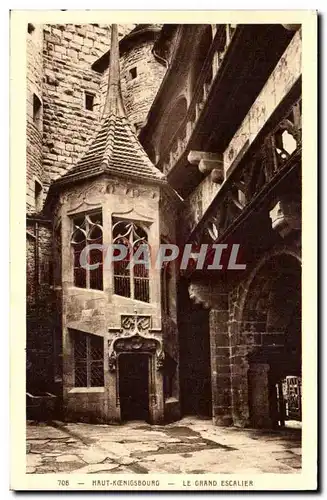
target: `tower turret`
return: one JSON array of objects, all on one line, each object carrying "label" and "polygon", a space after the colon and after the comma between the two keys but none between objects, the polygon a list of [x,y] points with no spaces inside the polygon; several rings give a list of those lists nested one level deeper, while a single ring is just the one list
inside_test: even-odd
[{"label": "tower turret", "polygon": [[[144,124],[148,113],[162,80],[166,70],[164,61],[160,62],[154,55],[152,51],[155,40],[158,38],[162,25],[154,24],[139,24],[119,41],[119,46],[121,73],[121,86],[127,116],[137,134]],[[103,74],[103,99],[106,91],[106,83],[109,65],[110,50],[93,64],[92,68],[97,71]]]},{"label": "tower turret", "polygon": [[[141,418],[157,424],[167,418],[179,418],[178,356],[178,339],[176,323],[176,279],[172,271],[163,273],[160,268],[149,261],[140,262],[139,250],[146,247],[149,253],[159,249],[162,234],[174,240],[174,214],[167,217],[162,215],[167,208],[173,213],[177,202],[176,197],[168,185],[164,174],[153,165],[143,149],[126,115],[121,92],[117,25],[112,25],[109,75],[101,120],[95,131],[94,138],[86,152],[76,164],[52,184],[49,191],[49,203],[60,243],[55,260],[61,276],[62,290],[63,400],[68,418],[85,418],[105,422]],[[112,251],[118,248],[120,259]]]}]

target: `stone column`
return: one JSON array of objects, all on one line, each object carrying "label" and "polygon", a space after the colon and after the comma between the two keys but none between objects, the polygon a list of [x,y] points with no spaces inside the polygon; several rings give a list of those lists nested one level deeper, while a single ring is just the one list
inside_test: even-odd
[{"label": "stone column", "polygon": [[149,357],[149,406],[150,420],[152,424],[162,424],[164,421],[164,411],[163,386],[163,379],[161,370],[159,369],[157,355],[153,355]]},{"label": "stone column", "polygon": [[228,330],[228,294],[222,291],[222,285],[202,282],[194,282],[189,287],[190,298],[196,303],[200,303],[206,308],[210,309],[209,318],[210,340],[211,377],[212,395],[212,415],[214,424],[222,426],[231,425],[232,421],[231,410],[231,391],[230,368],[230,346]]},{"label": "stone column", "polygon": [[225,308],[223,297],[221,297],[220,309],[211,309],[209,317],[211,357],[212,391],[213,421],[215,425],[231,425],[232,421],[231,412],[231,394],[230,371],[230,353],[228,329],[228,312]]},{"label": "stone column", "polygon": [[256,428],[271,428],[272,424],[270,416],[269,399],[269,379],[268,381],[269,364],[263,363],[257,363],[253,364],[250,364],[249,375],[249,396],[251,403],[251,416],[252,426]]},{"label": "stone column", "polygon": [[62,248],[61,252],[62,270],[62,302],[63,306],[62,313],[62,341],[63,363],[63,403],[64,413],[66,414],[68,410],[68,393],[74,386],[74,354],[72,338],[67,327],[68,319],[68,315],[70,311],[70,307],[68,291],[73,284],[73,273],[72,264],[73,260],[72,255],[72,250],[70,242],[72,229],[70,219],[67,214],[66,209],[62,207],[61,214],[62,218],[61,222],[62,230]]}]

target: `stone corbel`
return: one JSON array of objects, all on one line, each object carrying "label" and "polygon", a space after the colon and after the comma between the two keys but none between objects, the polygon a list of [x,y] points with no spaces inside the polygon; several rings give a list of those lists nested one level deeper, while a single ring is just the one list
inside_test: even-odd
[{"label": "stone corbel", "polygon": [[223,183],[224,177],[224,172],[223,155],[219,153],[214,153],[198,151],[190,151],[188,155],[188,160],[190,164],[198,166],[200,172],[205,175],[209,175],[210,174],[212,182],[219,184]]},{"label": "stone corbel", "polygon": [[228,301],[227,300],[227,294],[221,292],[221,289],[215,286],[210,283],[198,282],[193,282],[189,284],[188,290],[190,299],[196,304],[200,304],[206,309],[226,309],[224,302]]},{"label": "stone corbel", "polygon": [[301,210],[300,203],[295,201],[279,200],[272,209],[269,213],[272,222],[272,226],[273,230],[277,231],[283,238],[295,230],[301,230]]}]

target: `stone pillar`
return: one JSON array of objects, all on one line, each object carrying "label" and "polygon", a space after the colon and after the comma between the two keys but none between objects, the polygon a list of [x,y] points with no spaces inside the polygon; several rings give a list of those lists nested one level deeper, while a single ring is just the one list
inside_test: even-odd
[{"label": "stone pillar", "polygon": [[162,424],[164,421],[164,411],[163,384],[163,377],[158,365],[158,360],[156,355],[152,355],[149,359],[149,402],[150,424]]},{"label": "stone pillar", "polygon": [[228,306],[228,294],[221,291],[220,285],[202,282],[194,282],[189,287],[190,298],[196,303],[200,303],[206,308],[210,309],[209,319],[210,337],[211,382],[212,390],[212,415],[214,424],[222,426],[231,425],[232,421],[231,410],[231,391],[230,368],[230,346],[228,330],[228,319],[229,315]]},{"label": "stone pillar", "polygon": [[269,364],[263,363],[256,363],[254,364],[250,364],[249,375],[249,396],[251,403],[251,421],[253,427],[258,428],[271,428],[272,424],[270,416],[269,397],[269,381],[268,376],[269,368]]},{"label": "stone pillar", "polygon": [[225,309],[224,300],[221,300],[220,309],[212,309],[209,316],[210,336],[211,358],[212,388],[212,402],[213,420],[214,424],[223,426],[227,425],[231,425],[232,421],[231,412],[231,395],[230,372],[230,353],[228,329],[228,310]]},{"label": "stone pillar", "polygon": [[71,238],[71,223],[65,209],[62,207],[61,214],[62,218],[61,220],[62,242],[61,248],[62,276],[62,302],[63,306],[62,313],[62,343],[63,363],[62,367],[63,393],[63,405],[64,413],[67,413],[68,403],[68,393],[74,386],[74,354],[72,338],[67,327],[69,310],[68,290],[73,285],[72,250],[70,242]]},{"label": "stone pillar", "polygon": [[107,386],[106,385],[107,397],[106,405],[107,413],[107,419],[108,423],[121,423],[121,413],[119,395],[119,389],[118,385],[119,381],[119,369],[118,356],[114,362],[108,355],[109,374],[106,380]]},{"label": "stone pillar", "polygon": [[231,352],[231,378],[232,410],[233,425],[237,427],[247,427],[250,425],[249,414],[248,387],[248,371],[247,350],[246,346],[239,346],[238,348],[232,347]]}]

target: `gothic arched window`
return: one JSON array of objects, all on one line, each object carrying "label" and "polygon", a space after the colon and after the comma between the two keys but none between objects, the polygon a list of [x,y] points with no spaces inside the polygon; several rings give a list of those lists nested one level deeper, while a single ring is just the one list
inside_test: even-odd
[{"label": "gothic arched window", "polygon": [[97,213],[86,214],[73,218],[74,227],[71,239],[71,243],[73,248],[74,274],[74,286],[82,288],[87,288],[103,290],[103,256],[101,249],[91,248],[87,257],[87,264],[93,265],[98,264],[95,269],[91,269],[81,263],[81,253],[88,245],[95,244],[102,245],[102,212],[95,212]]},{"label": "gothic arched window", "polygon": [[[132,263],[133,257],[140,247],[148,249],[147,234],[145,230],[139,225],[130,221],[114,221],[113,230],[113,243],[125,246],[127,250],[126,256],[122,260],[114,261],[114,293],[121,296],[128,297],[145,302],[149,302],[150,298],[149,287],[149,270],[147,265],[143,263]],[[145,260],[148,256],[140,249],[139,260]]]}]

